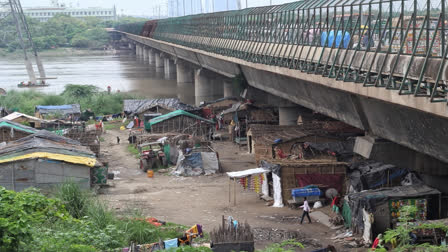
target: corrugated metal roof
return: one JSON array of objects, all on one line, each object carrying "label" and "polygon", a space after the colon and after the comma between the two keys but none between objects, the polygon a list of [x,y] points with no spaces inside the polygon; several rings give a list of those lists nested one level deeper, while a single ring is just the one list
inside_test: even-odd
[{"label": "corrugated metal roof", "polygon": [[296,125],[292,126],[267,125],[262,124],[254,124],[250,126],[250,131],[254,140],[258,143],[274,144],[275,139],[282,139],[282,142],[286,142],[314,134],[308,131],[304,131],[301,127]]},{"label": "corrugated metal roof", "polygon": [[41,158],[45,158],[90,166],[94,166],[96,162],[95,154],[89,149],[87,147],[81,146],[79,142],[65,137],[59,136],[53,133],[41,129],[34,134],[9,143],[4,146],[0,147],[0,163],[11,162],[26,159]]},{"label": "corrugated metal roof", "polygon": [[2,119],[12,121],[16,119],[21,117],[25,117],[32,120],[44,122],[46,120],[43,120],[39,118],[32,116],[17,112],[14,112],[10,114],[2,118]]},{"label": "corrugated metal roof", "polygon": [[37,130],[31,127],[30,127],[11,121],[0,119],[0,127],[14,128],[12,129],[17,130],[24,132],[30,133],[32,134],[36,132],[37,132]]},{"label": "corrugated metal roof", "polygon": [[183,115],[186,116],[190,117],[209,123],[214,124],[214,122],[212,121],[201,117],[182,110],[178,110],[173,112],[172,112],[155,118],[149,121],[149,125],[151,126],[159,123],[172,118]]},{"label": "corrugated metal roof", "polygon": [[124,112],[128,114],[138,114],[156,106],[159,106],[173,111],[177,110],[192,111],[198,110],[198,108],[187,104],[181,103],[178,98],[163,98],[161,99],[148,99],[140,100],[136,99],[130,100],[124,100]]}]

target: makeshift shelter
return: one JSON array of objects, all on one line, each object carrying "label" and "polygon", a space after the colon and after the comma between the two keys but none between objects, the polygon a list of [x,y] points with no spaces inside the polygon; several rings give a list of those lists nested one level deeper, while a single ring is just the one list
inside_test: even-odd
[{"label": "makeshift shelter", "polygon": [[123,111],[126,115],[131,116],[138,116],[142,120],[144,120],[144,114],[152,114],[157,113],[166,114],[178,110],[182,110],[192,112],[199,110],[197,108],[187,104],[182,103],[178,98],[163,98],[161,99],[146,99],[142,100],[136,99],[128,100],[124,100],[123,105]]},{"label": "makeshift shelter", "polygon": [[91,181],[91,168],[101,166],[97,161],[93,152],[82,146],[76,141],[45,131],[40,131],[34,134],[9,143],[0,148],[0,184],[8,189],[19,191],[29,187],[36,187],[46,189],[52,186],[71,180],[79,184],[84,188],[89,188]]},{"label": "makeshift shelter", "polygon": [[[294,203],[292,200],[291,190],[294,189],[311,185],[316,185],[323,191],[332,188],[337,190],[341,194],[343,194],[345,190],[346,176],[346,163],[328,160],[284,160],[270,159],[272,160],[260,161],[262,167],[278,167],[279,184],[281,188],[281,194],[282,200],[285,204],[290,203]],[[275,188],[269,187],[269,193],[271,196],[275,192]]]},{"label": "makeshift shelter", "polygon": [[66,105],[37,105],[35,108],[35,115],[36,117],[44,119],[52,117],[52,119],[62,119],[72,121],[77,121],[81,116],[81,112],[80,105],[78,104],[68,104]]},{"label": "makeshift shelter", "polygon": [[225,124],[229,124],[232,120],[236,122],[245,122],[248,124],[278,124],[278,112],[277,108],[265,107],[261,108],[250,103],[239,102],[232,105],[232,107],[221,112],[221,115]]},{"label": "makeshift shelter", "polygon": [[182,134],[187,134],[204,138],[208,139],[213,131],[215,123],[212,121],[190,113],[182,110],[178,110],[173,112],[157,117],[151,120],[145,124],[145,129],[153,133],[163,133],[174,132]]},{"label": "makeshift shelter", "polygon": [[248,140],[248,152],[255,154],[256,161],[258,164],[261,160],[278,159],[282,159],[286,158],[293,159],[319,159],[336,160],[335,154],[334,156],[332,152],[325,150],[320,151],[311,147],[310,144],[336,142],[340,142],[342,139],[323,134],[318,134],[312,131],[305,131],[299,126],[283,126],[273,125],[255,124],[250,126],[247,136]]},{"label": "makeshift shelter", "polygon": [[357,233],[362,232],[365,242],[372,242],[372,237],[374,237],[390,228],[394,228],[398,220],[399,215],[397,214],[402,206],[409,205],[413,205],[417,207],[417,211],[416,220],[434,219],[440,217],[441,201],[441,192],[424,184],[413,184],[415,185],[402,186],[363,191],[358,193],[349,194],[348,198],[350,210],[349,215],[344,218],[351,218],[352,229]]},{"label": "makeshift shelter", "polygon": [[37,130],[33,128],[26,126],[22,124],[11,121],[0,119],[0,132],[1,130],[0,139],[0,143],[14,141],[24,137],[28,136],[37,132]]},{"label": "makeshift shelter", "polygon": [[39,129],[42,128],[42,124],[46,123],[47,121],[36,117],[27,115],[22,113],[16,112],[14,112],[10,114],[2,118],[2,119],[6,120],[11,121],[22,124],[26,124],[33,128]]},{"label": "makeshift shelter", "polygon": [[194,149],[189,153],[185,154],[179,151],[179,156],[177,160],[176,170],[172,172],[175,175],[187,176],[191,176],[210,175],[219,172],[220,167],[218,155],[215,151],[210,148],[197,148],[199,149]]},{"label": "makeshift shelter", "polygon": [[358,192],[365,190],[377,189],[383,187],[400,186],[403,179],[408,173],[407,169],[397,167],[394,165],[386,164],[372,160],[365,160],[367,161],[357,162],[350,165],[350,173],[349,178],[351,187],[353,191]]},{"label": "makeshift shelter", "polygon": [[210,115],[215,115],[219,114],[223,111],[230,108],[240,100],[236,97],[224,97],[226,98],[221,98],[217,100],[209,102],[206,102],[206,103],[202,105],[202,115],[208,118],[212,116]]},{"label": "makeshift shelter", "polygon": [[101,135],[102,131],[101,131],[94,129],[86,129],[82,127],[72,127],[72,128],[65,130],[63,135],[68,138],[78,141],[82,144],[80,145],[86,146],[93,152],[94,152],[97,157],[99,157],[101,147],[99,138]]}]

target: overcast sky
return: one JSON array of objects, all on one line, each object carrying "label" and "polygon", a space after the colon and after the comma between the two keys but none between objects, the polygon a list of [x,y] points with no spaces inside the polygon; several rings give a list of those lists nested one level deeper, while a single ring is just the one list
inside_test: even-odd
[{"label": "overcast sky", "polygon": [[[166,4],[168,0],[59,0],[59,3],[64,3],[68,6],[72,5],[74,7],[112,7],[115,5],[117,9],[117,14],[121,14],[141,16],[151,16],[154,10],[154,7],[159,5],[163,6],[165,12],[166,10]],[[273,4],[279,4],[288,2],[292,2],[295,0],[247,0],[250,7],[268,5],[272,1]],[[22,6],[25,7],[50,6],[52,0],[21,0]],[[245,7],[246,0],[241,0],[242,5],[243,9]]]}]

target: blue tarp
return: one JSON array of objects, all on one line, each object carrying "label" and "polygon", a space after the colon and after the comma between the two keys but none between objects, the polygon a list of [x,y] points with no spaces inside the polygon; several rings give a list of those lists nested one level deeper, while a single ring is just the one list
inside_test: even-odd
[{"label": "blue tarp", "polygon": [[41,110],[39,109],[56,110],[61,110],[72,109],[73,106],[71,105],[50,105],[46,106],[42,105],[38,105],[37,104],[36,109]]}]

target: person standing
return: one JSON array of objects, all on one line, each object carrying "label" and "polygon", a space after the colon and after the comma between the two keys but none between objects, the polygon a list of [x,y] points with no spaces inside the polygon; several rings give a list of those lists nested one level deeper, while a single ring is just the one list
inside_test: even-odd
[{"label": "person standing", "polygon": [[309,221],[309,223],[311,223],[311,219],[309,215],[310,209],[309,204],[306,197],[304,197],[304,204],[299,208],[303,208],[303,212],[301,220],[301,222],[299,223],[303,224],[303,221],[305,217],[306,215]]},{"label": "person standing", "polygon": [[120,144],[120,138],[121,137],[117,136],[117,144]]}]

